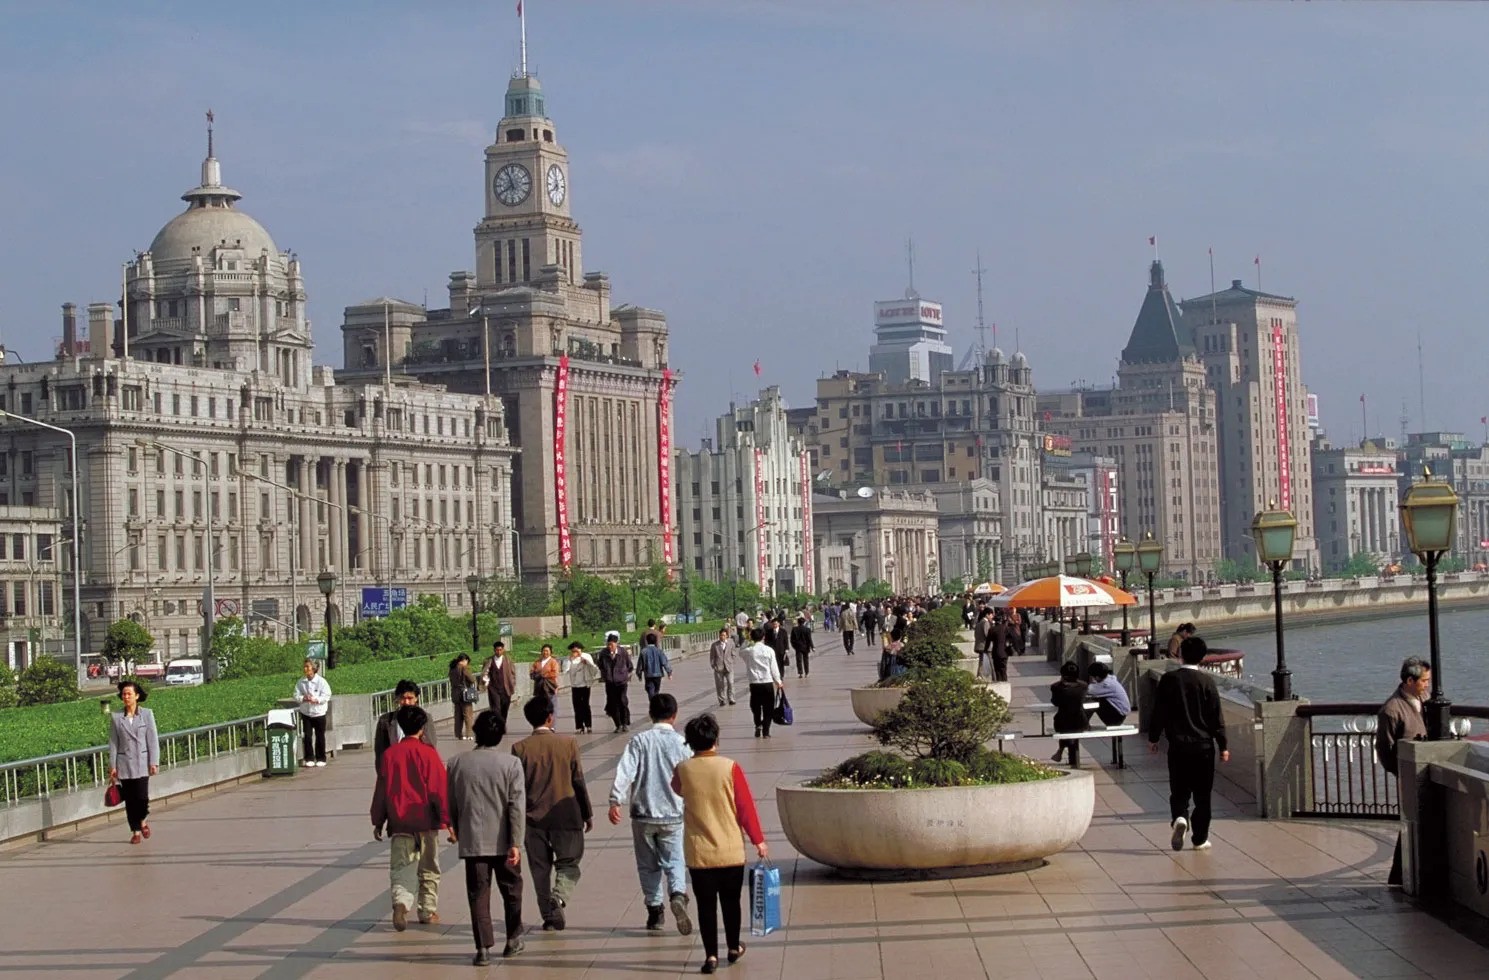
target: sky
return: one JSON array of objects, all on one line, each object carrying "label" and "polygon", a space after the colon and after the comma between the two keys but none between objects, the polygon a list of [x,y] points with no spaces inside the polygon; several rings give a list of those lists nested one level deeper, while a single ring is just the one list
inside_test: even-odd
[{"label": "sky", "polygon": [[[1304,376],[1335,444],[1409,431],[1451,430],[1484,437],[1485,304],[1478,293],[1489,251],[1489,58],[1489,4],[1001,3],[941,0],[527,0],[529,58],[570,161],[570,205],[585,234],[584,265],[610,274],[614,301],[665,310],[682,383],[676,402],[676,438],[693,447],[730,403],[777,383],[793,406],[811,405],[818,376],[867,366],[874,300],[901,297],[908,284],[906,241],[914,239],[916,290],[941,302],[958,359],[975,343],[979,251],[985,315],[1004,351],[1024,350],[1041,391],[1109,382],[1144,295],[1154,235],[1176,298],[1208,293],[1213,248],[1215,283],[1260,286],[1298,299]],[[265,2],[250,4],[0,2],[0,126],[0,342],[29,360],[48,358],[60,333],[60,303],[119,298],[120,266],[182,207],[178,195],[198,183],[206,109],[215,111],[217,155],[242,207],[302,260],[320,363],[340,363],[341,308],[385,293],[444,307],[449,272],[473,265],[472,229],[483,212],[483,148],[492,140],[519,49],[515,3]]]}]

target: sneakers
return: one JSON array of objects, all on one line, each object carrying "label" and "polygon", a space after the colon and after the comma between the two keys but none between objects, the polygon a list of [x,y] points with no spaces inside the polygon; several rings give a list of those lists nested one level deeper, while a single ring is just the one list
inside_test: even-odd
[{"label": "sneakers", "polygon": [[648,906],[647,911],[646,930],[650,932],[661,932],[664,928],[664,910],[662,906]]},{"label": "sneakers", "polygon": [[407,924],[408,909],[400,904],[393,905],[392,922],[395,931],[402,932],[406,930]]},{"label": "sneakers", "polygon": [[566,904],[559,899],[554,899],[550,908],[549,913],[545,920],[543,928],[548,931],[563,931],[566,927],[566,922],[564,910]]},{"label": "sneakers", "polygon": [[1192,848],[1197,851],[1209,850],[1213,846],[1210,841],[1206,840],[1206,841],[1195,843]]},{"label": "sneakers", "polygon": [[1179,851],[1183,849],[1184,838],[1189,826],[1187,818],[1181,816],[1174,819],[1172,825],[1171,846],[1174,851]]},{"label": "sneakers", "polygon": [[506,958],[510,958],[519,955],[525,948],[525,944],[519,936],[509,940],[504,947],[502,955]]},{"label": "sneakers", "polygon": [[670,906],[678,933],[683,936],[687,936],[691,934],[693,927],[691,919],[688,913],[688,898],[686,894],[680,892],[670,895]]}]

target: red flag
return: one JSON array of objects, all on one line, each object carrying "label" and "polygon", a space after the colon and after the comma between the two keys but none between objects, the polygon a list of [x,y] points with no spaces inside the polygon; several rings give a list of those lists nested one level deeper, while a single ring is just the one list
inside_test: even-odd
[{"label": "red flag", "polygon": [[1254,259],[1254,263],[1259,269],[1260,263],[1260,257],[1258,253]]},{"label": "red flag", "polygon": [[757,377],[761,375],[762,371],[760,360],[756,359],[754,363],[753,368],[754,373]]},{"label": "red flag", "polygon": [[1151,246],[1156,246],[1156,236],[1149,236],[1148,241]]},{"label": "red flag", "polygon": [[518,0],[516,7],[516,12],[520,19],[523,13],[522,6],[522,0]]},{"label": "red flag", "polygon": [[1489,416],[1482,416],[1481,419],[1481,424],[1489,425]]},{"label": "red flag", "polygon": [[1366,397],[1363,393],[1360,397],[1360,402],[1363,404],[1367,403],[1366,402]]}]

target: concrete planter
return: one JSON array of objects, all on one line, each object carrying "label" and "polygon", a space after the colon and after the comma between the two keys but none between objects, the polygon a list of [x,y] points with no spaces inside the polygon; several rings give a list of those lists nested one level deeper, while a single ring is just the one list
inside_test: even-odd
[{"label": "concrete planter", "polygon": [[850,688],[850,698],[853,711],[856,717],[866,725],[873,727],[881,715],[895,708],[907,689],[903,687],[879,688]]},{"label": "concrete planter", "polygon": [[994,874],[1022,871],[1041,866],[1046,858],[1078,842],[1089,827],[1094,805],[1094,779],[1089,772],[1071,771],[1051,780],[988,786],[890,790],[843,790],[788,786],[777,788],[777,808],[786,837],[797,851],[812,860],[851,875],[901,877]]}]

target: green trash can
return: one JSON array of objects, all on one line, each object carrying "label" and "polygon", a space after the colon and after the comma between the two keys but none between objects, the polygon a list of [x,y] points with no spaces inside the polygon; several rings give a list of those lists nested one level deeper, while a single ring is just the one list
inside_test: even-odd
[{"label": "green trash can", "polygon": [[297,767],[295,750],[296,734],[296,712],[291,709],[279,708],[268,712],[266,727],[266,776],[294,775]]}]

